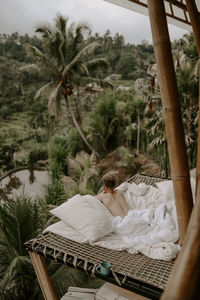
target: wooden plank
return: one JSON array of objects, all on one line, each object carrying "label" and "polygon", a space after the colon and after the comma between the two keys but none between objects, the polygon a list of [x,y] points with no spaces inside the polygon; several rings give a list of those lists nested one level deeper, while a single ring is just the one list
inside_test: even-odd
[{"label": "wooden plank", "polygon": [[68,290],[68,292],[74,292],[89,293],[95,294],[97,293],[99,289],[85,288],[73,287],[69,287]]},{"label": "wooden plank", "polygon": [[95,296],[98,290],[98,289],[81,288],[77,287],[70,287],[69,286],[68,291],[61,299],[62,300],[94,300],[96,299]]},{"label": "wooden plank", "polygon": [[139,295],[133,292],[129,291],[117,286],[113,285],[109,283],[105,283],[96,294],[96,300],[122,300],[126,299],[131,300],[147,300],[150,299],[140,295]]},{"label": "wooden plank", "polygon": [[35,272],[43,294],[45,300],[57,300],[57,298],[54,290],[50,279],[47,271],[45,262],[43,257],[40,255],[33,252],[29,251],[29,255],[30,255],[33,266],[34,266]]},{"label": "wooden plank", "polygon": [[81,300],[85,299],[83,300],[95,300],[95,294],[90,293],[74,292],[67,292],[61,300],[63,300],[67,299],[71,297],[75,299]]},{"label": "wooden plank", "polygon": [[[67,295],[65,295],[59,300],[80,300],[81,298]],[[83,299],[82,298],[82,300],[83,300]]]}]

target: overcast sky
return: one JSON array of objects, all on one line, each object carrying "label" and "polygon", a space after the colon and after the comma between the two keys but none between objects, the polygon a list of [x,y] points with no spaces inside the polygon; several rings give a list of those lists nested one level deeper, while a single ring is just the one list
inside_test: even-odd
[{"label": "overcast sky", "polygon": [[[131,42],[136,44],[145,39],[150,42],[152,42],[150,29],[149,18],[143,15],[128,10],[106,2],[102,0],[0,0],[0,33],[5,33],[9,34],[17,31],[21,34],[27,33],[32,35],[35,29],[35,25],[44,21],[51,22],[56,15],[56,13],[61,13],[66,16],[69,16],[69,20],[77,22],[86,21],[92,28],[93,33],[97,32],[103,35],[107,29],[111,29],[111,34],[113,35],[117,32],[124,35],[126,42]],[[179,38],[183,36],[187,31],[171,25],[169,25],[171,39]]]}]

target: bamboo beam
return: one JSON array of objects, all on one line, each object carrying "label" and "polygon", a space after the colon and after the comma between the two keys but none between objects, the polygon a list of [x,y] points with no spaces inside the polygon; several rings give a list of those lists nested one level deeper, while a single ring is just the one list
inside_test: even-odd
[{"label": "bamboo beam", "polygon": [[193,30],[196,43],[198,51],[199,57],[200,55],[200,19],[198,10],[196,4],[194,0],[186,0],[187,9],[189,14],[191,23]]},{"label": "bamboo beam", "polygon": [[[172,7],[172,3],[175,7],[179,7],[178,8],[183,10],[183,12],[187,11],[187,9],[186,5],[176,0],[165,0],[165,2],[168,2]],[[186,25],[191,25],[191,24],[187,19],[187,18],[184,19],[180,17],[174,15],[176,14],[172,13],[170,13],[172,14],[166,12],[166,15],[171,18],[183,23],[188,24]],[[142,7],[148,8],[148,7],[147,3],[145,3],[139,0],[128,0],[131,2],[137,4]],[[172,12],[172,10],[170,11]]]},{"label": "bamboo beam", "polygon": [[32,263],[34,267],[37,277],[39,283],[45,300],[57,300],[57,298],[54,290],[50,279],[47,271],[44,259],[42,256],[30,251],[29,250],[29,254],[31,258]]},{"label": "bamboo beam", "polygon": [[[175,6],[183,10],[187,11],[187,9],[186,5],[179,1],[175,0],[164,0],[167,2],[174,5]],[[139,0],[130,0],[129,1],[140,5],[141,6],[146,7],[149,6],[145,3]]]},{"label": "bamboo beam", "polygon": [[148,7],[154,46],[154,50],[157,64],[159,81],[160,83],[162,103],[164,112],[166,132],[167,138],[170,162],[171,172],[173,183],[176,203],[176,207],[180,234],[180,242],[183,242],[193,205],[188,162],[185,144],[185,139],[181,113],[180,103],[179,98],[173,61],[170,41],[165,12],[164,1],[152,0],[148,0]]}]

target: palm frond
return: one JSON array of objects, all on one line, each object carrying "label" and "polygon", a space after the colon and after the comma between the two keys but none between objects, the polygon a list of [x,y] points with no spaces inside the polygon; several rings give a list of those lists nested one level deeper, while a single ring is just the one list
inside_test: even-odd
[{"label": "palm frond", "polygon": [[16,256],[8,267],[5,273],[3,278],[0,282],[1,287],[4,287],[5,285],[9,285],[8,283],[12,282],[14,278],[15,277],[16,277],[19,272],[20,274],[21,269],[28,268],[32,268],[32,264],[30,259],[29,257],[21,256]]},{"label": "palm frond", "polygon": [[58,84],[56,88],[54,88],[49,97],[48,102],[48,108],[49,112],[51,115],[56,117],[57,119],[59,115],[61,110],[60,101],[60,94],[61,86]]},{"label": "palm frond", "polygon": [[95,58],[97,59],[90,60],[90,61],[86,63],[86,65],[89,71],[103,70],[107,70],[108,69],[110,65],[108,61],[104,58]]},{"label": "palm frond", "polygon": [[56,64],[54,59],[51,56],[51,59],[49,58],[47,54],[44,53],[37,48],[29,45],[29,46],[26,47],[26,51],[28,56],[29,57],[33,60],[35,64],[37,64],[42,71],[44,70],[44,72],[47,70],[51,70],[52,73],[58,72],[58,68]]},{"label": "palm frond", "polygon": [[42,96],[47,94],[49,93],[49,89],[50,91],[53,84],[53,82],[49,82],[47,83],[40,88],[36,93],[34,97],[34,100],[36,100]]},{"label": "palm frond", "polygon": [[81,43],[83,42],[84,36],[86,33],[90,33],[91,31],[88,24],[84,23],[79,23],[76,27],[75,34],[73,35],[75,35],[73,43],[73,48],[75,52],[75,54],[76,54],[79,48]]},{"label": "palm frond", "polygon": [[37,25],[35,32],[41,34],[42,37],[46,39],[47,38],[52,35],[53,31],[53,30],[50,25],[49,23],[45,23]]},{"label": "palm frond", "polygon": [[88,54],[86,55],[90,55],[93,52],[95,48],[100,46],[100,44],[96,42],[94,42],[86,46],[78,52],[78,53],[73,59],[65,68],[63,72],[63,76],[65,77],[67,73],[68,72],[72,69],[75,64],[80,60],[82,56]]},{"label": "palm frond", "polygon": [[40,77],[41,75],[41,70],[39,66],[35,64],[29,64],[27,65],[19,68],[19,70],[20,72],[29,74],[31,76],[35,76]]},{"label": "palm frond", "polygon": [[61,176],[61,182],[62,182],[64,186],[64,190],[66,189],[73,188],[71,189],[76,189],[77,187],[77,183],[72,177],[68,176]]},{"label": "palm frond", "polygon": [[63,34],[65,34],[66,30],[67,23],[68,21],[68,17],[64,17],[64,16],[58,13],[56,16],[55,21],[56,28]]}]

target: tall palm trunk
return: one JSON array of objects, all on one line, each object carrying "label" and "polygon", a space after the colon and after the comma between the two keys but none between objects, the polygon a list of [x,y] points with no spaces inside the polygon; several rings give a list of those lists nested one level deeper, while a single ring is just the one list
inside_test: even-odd
[{"label": "tall palm trunk", "polygon": [[75,97],[74,99],[76,110],[76,112],[78,120],[77,121],[80,126],[82,123],[82,118],[81,113],[79,107],[78,101],[78,97]]},{"label": "tall palm trunk", "polygon": [[164,149],[163,164],[164,166],[165,178],[168,178],[168,167],[169,163],[168,161],[169,159],[168,154],[167,141],[164,141]]},{"label": "tall palm trunk", "polygon": [[74,114],[73,110],[71,108],[69,103],[67,94],[64,93],[65,103],[66,101],[67,108],[72,118],[72,120],[74,124],[74,125],[79,133],[82,139],[89,149],[93,152],[95,152],[95,153],[98,157],[99,155],[92,147],[87,140],[78,123]]},{"label": "tall palm trunk", "polygon": [[137,155],[139,155],[139,151],[140,141],[140,116],[138,113],[137,117],[138,121],[137,119],[138,122],[137,127]]}]

